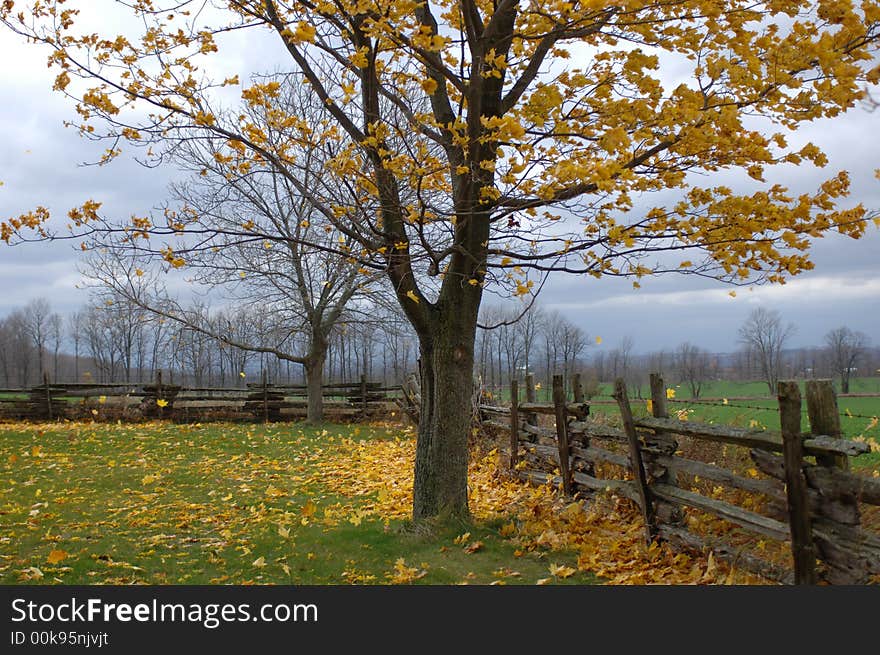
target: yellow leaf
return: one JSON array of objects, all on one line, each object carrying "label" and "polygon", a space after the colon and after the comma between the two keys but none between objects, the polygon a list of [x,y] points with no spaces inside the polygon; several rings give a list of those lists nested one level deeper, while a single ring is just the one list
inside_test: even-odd
[{"label": "yellow leaf", "polygon": [[139,277],[144,275],[144,274],[143,270],[139,269],[139,268],[135,270],[135,274]]},{"label": "yellow leaf", "polygon": [[34,446],[31,451],[31,455],[34,457],[42,457],[43,455],[41,446]]},{"label": "yellow leaf", "polygon": [[49,554],[46,560],[48,564],[52,565],[62,561],[70,555],[66,551],[59,549],[53,549]]},{"label": "yellow leaf", "polygon": [[245,378],[246,376],[245,371],[244,373],[243,371],[239,373],[239,375],[241,378]]},{"label": "yellow leaf", "polygon": [[258,558],[251,564],[255,567],[260,568],[267,566],[266,565],[265,558],[262,556]]},{"label": "yellow leaf", "polygon": [[666,391],[666,395],[667,399],[674,399],[675,397],[675,390],[671,388],[667,388]]},{"label": "yellow leaf", "polygon": [[310,499],[300,510],[301,514],[306,517],[310,517],[314,515],[317,510],[316,504]]},{"label": "yellow leaf", "polygon": [[101,405],[102,404],[106,403],[107,397],[103,395],[98,397],[98,401]]},{"label": "yellow leaf", "polygon": [[596,336],[595,341],[595,342],[597,345],[601,345],[602,343],[602,337],[600,336]]},{"label": "yellow leaf", "polygon": [[417,295],[411,290],[406,292],[406,296],[412,300],[414,302],[418,304],[420,301]]},{"label": "yellow leaf", "polygon": [[290,529],[285,527],[279,526],[278,529],[278,533],[281,537],[285,538],[289,538],[290,534]]},{"label": "yellow leaf", "polygon": [[167,406],[168,405],[168,401],[160,398],[156,400],[156,404],[161,408],[163,408]]},{"label": "yellow leaf", "polygon": [[576,569],[564,565],[558,566],[555,564],[551,564],[549,568],[549,572],[555,577],[564,578],[570,577],[576,573]]}]

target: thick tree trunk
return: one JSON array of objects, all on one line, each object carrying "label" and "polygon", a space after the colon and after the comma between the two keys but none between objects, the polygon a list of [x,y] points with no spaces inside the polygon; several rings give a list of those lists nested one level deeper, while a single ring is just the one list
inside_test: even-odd
[{"label": "thick tree trunk", "polygon": [[323,411],[323,378],[324,354],[322,353],[320,357],[309,357],[307,362],[304,366],[307,390],[307,422],[312,423],[320,423],[324,420]]},{"label": "thick tree trunk", "polygon": [[471,428],[474,360],[474,335],[476,328],[476,312],[461,311],[453,313],[440,312],[431,334],[420,338],[420,354],[421,402],[414,479],[413,517],[416,521],[427,518],[467,517],[469,513],[467,495],[468,451],[468,436]]}]

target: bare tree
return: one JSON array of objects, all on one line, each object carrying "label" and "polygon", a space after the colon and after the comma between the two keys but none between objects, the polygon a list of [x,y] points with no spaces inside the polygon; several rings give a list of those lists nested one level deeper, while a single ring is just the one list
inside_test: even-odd
[{"label": "bare tree", "polygon": [[544,313],[542,309],[536,304],[532,303],[523,314],[517,324],[516,330],[518,337],[522,344],[523,363],[526,374],[530,373],[533,364],[532,358]]},{"label": "bare tree", "polygon": [[45,352],[50,330],[50,319],[51,309],[48,301],[44,298],[39,298],[31,301],[25,306],[23,315],[25,327],[37,352],[38,374],[45,372]]},{"label": "bare tree", "polygon": [[57,381],[59,378],[59,355],[63,340],[63,320],[60,314],[56,313],[52,313],[48,319],[48,337],[51,341],[53,352],[53,379]]},{"label": "bare tree", "polygon": [[780,313],[774,310],[768,310],[762,307],[753,309],[744,323],[739,329],[739,335],[740,341],[757,363],[763,380],[767,383],[770,393],[775,394],[781,373],[782,363],[782,351],[786,342],[794,333],[796,329],[792,322],[784,325]]},{"label": "bare tree", "polygon": [[16,310],[4,319],[0,325],[0,363],[2,367],[6,386],[14,384],[24,386],[29,383],[35,353],[23,310]]},{"label": "bare tree", "polygon": [[[206,138],[180,143],[172,155],[177,163],[194,175],[171,188],[178,208],[166,207],[163,217],[172,229],[185,224],[191,232],[214,234],[210,247],[201,247],[181,236],[173,251],[187,253],[186,265],[193,282],[205,289],[220,291],[240,307],[246,306],[272,327],[254,334],[255,340],[238,340],[221,326],[211,324],[204,312],[184,307],[155,283],[146,288],[142,281],[151,263],[160,263],[168,270],[185,264],[163,251],[134,248],[128,236],[107,235],[93,244],[96,255],[85,270],[88,276],[140,307],[235,347],[303,365],[308,389],[308,421],[317,422],[323,420],[322,378],[335,328],[349,307],[357,308],[367,297],[375,305],[381,272],[369,273],[351,255],[357,245],[351,237],[339,236],[307,191],[318,185],[329,155],[315,145],[296,152],[301,162],[283,173],[269,164],[230,174],[219,157],[227,143],[226,138]],[[319,123],[322,110],[311,92],[302,85],[285,85],[285,103]],[[276,138],[286,138],[282,130],[265,114],[267,107],[253,107],[247,110],[250,119]],[[339,182],[335,202],[341,207],[357,202]],[[192,334],[180,333],[179,338],[186,337],[188,364],[195,365]],[[343,358],[351,340],[336,338]]]},{"label": "bare tree", "polygon": [[68,329],[71,341],[74,347],[74,381],[79,381],[80,377],[80,350],[83,339],[84,316],[82,311],[77,311],[68,316]]},{"label": "bare tree", "polygon": [[849,393],[851,376],[856,370],[856,363],[865,351],[869,343],[869,339],[864,333],[852,330],[844,325],[830,331],[825,335],[824,339],[833,370],[836,375],[841,376],[841,393]]},{"label": "bare tree", "polygon": [[679,345],[674,356],[674,362],[679,379],[689,386],[692,398],[699,398],[701,393],[703,384],[707,378],[709,370],[709,353],[687,341]]},{"label": "bare tree", "polygon": [[561,338],[560,349],[563,361],[563,372],[565,380],[570,387],[573,383],[573,374],[578,367],[579,359],[587,345],[587,337],[583,330],[578,326],[567,320],[563,320],[561,327]]}]

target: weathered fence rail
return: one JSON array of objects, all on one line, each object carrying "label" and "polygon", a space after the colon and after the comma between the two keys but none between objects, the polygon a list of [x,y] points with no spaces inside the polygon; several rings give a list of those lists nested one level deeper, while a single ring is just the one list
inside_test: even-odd
[{"label": "weathered fence rail", "polygon": [[[152,383],[50,383],[46,376],[42,384],[31,388],[0,389],[0,418],[23,420],[46,420],[88,418],[167,418],[183,420],[226,419],[276,421],[304,417],[307,412],[307,386],[271,384],[265,377],[259,382],[249,383],[244,388],[188,387],[164,383],[160,373]],[[395,401],[401,388],[363,379],[357,382],[325,384],[322,390],[325,413],[329,416],[350,419],[384,416],[399,409]]]},{"label": "weathered fence rail", "polygon": [[[481,405],[484,426],[509,432],[510,469],[515,475],[537,484],[554,483],[566,494],[586,494],[607,489],[638,504],[648,540],[661,539],[682,549],[714,552],[715,556],[766,578],[785,583],[866,584],[880,574],[880,535],[861,525],[862,505],[880,505],[880,480],[850,472],[848,459],[870,451],[868,444],[842,439],[835,394],[829,380],[812,380],[805,387],[810,428],[805,432],[801,429],[802,405],[798,384],[784,381],[779,385],[780,432],[762,431],[673,419],[668,417],[665,387],[660,376],[651,375],[651,416],[633,416],[625,385],[618,380],[614,396],[621,415],[621,428],[607,425],[589,416],[589,404],[565,402],[560,375],[554,378],[554,404],[519,403],[517,384],[511,386],[512,407]],[[784,543],[790,550],[789,558],[767,558],[747,540],[733,541],[729,533],[694,528],[686,517],[694,512],[706,513],[736,527],[740,533]],[[747,472],[685,456],[680,447],[684,443],[716,443],[738,451],[749,464]],[[556,417],[555,424],[532,424],[526,419],[537,414]],[[705,480],[723,488],[706,490]]]}]

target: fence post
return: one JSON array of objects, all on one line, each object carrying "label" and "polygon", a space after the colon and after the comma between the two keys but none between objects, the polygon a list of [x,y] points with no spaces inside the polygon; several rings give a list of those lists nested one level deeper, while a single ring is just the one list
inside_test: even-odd
[{"label": "fence post", "polygon": [[263,369],[262,374],[262,379],[263,411],[264,423],[269,423],[268,400],[268,378],[266,369]]},{"label": "fence post", "polygon": [[[156,384],[156,400],[164,399],[163,394],[162,373],[161,369],[157,371]],[[157,402],[158,416],[161,418],[164,414],[164,408]]]},{"label": "fence post", "polygon": [[618,404],[629,447],[630,462],[639,496],[645,526],[646,540],[649,544],[653,540],[656,530],[653,503],[642,459],[640,446],[634,423],[625,382],[621,377],[615,381],[615,388],[614,397]]},{"label": "fence post", "polygon": [[[840,438],[842,434],[839,411],[836,398],[831,380],[807,380],[806,385],[807,409],[812,434],[817,435],[825,435],[834,438]],[[827,455],[825,456],[817,456],[817,463],[826,466],[847,470],[849,466],[847,455]]]},{"label": "fence post", "polygon": [[366,375],[362,374],[360,377],[360,388],[362,408],[362,412],[365,420],[367,413],[367,382]]},{"label": "fence post", "polygon": [[52,402],[49,379],[48,372],[44,371],[43,374],[43,381],[45,389],[47,412],[48,419],[50,422],[53,418],[52,406]]},{"label": "fence post", "polygon": [[518,439],[519,427],[518,404],[518,382],[516,378],[510,380],[511,408],[510,414],[511,418],[510,454],[509,467],[511,472],[515,471],[518,457]]},{"label": "fence post", "polygon": [[566,495],[570,495],[571,489],[570,462],[569,463],[570,450],[568,440],[566,397],[562,375],[554,375],[552,386],[553,400],[555,411],[557,442],[559,454],[559,467],[563,485],[563,490]]},{"label": "fence post", "polygon": [[[646,436],[645,441],[650,450],[644,456],[647,473],[653,481],[669,484],[677,484],[676,476],[655,461],[657,455],[674,456],[678,446],[677,442],[671,434],[657,431],[654,435]],[[650,373],[651,413],[654,418],[669,418],[668,405],[664,380],[659,373]],[[674,504],[661,501],[655,501],[655,512],[657,520],[667,523],[680,523],[683,518],[683,513],[680,507]]]},{"label": "fence post", "polygon": [[584,403],[584,391],[583,389],[581,373],[578,372],[573,374],[573,382],[572,380],[574,402],[579,404]]},{"label": "fence post", "polygon": [[797,381],[779,381],[778,386],[778,397],[782,438],[787,501],[791,538],[791,547],[794,565],[795,585],[815,584],[817,580],[815,566],[816,555],[813,544],[811,523],[805,482],[803,475],[803,438],[801,432],[801,397]]},{"label": "fence post", "polygon": [[[812,516],[830,527],[838,526],[842,529],[857,528],[861,522],[858,497],[853,493],[835,489],[833,485],[824,485],[814,476],[807,475],[807,483],[818,495],[814,496],[818,502],[812,509]],[[810,424],[810,432],[815,436],[825,435],[834,438],[843,438],[839,410],[832,380],[807,380],[806,385],[807,410]],[[825,563],[825,577],[831,584],[866,584],[870,576],[863,562],[852,558],[833,541],[817,536],[815,543],[820,559]],[[848,456],[840,455],[817,455],[816,460],[819,470],[824,469],[833,477],[834,471],[845,471],[849,469]]]},{"label": "fence post", "polygon": [[[527,403],[536,403],[536,392],[533,374],[527,373],[525,376],[525,394]],[[537,426],[538,422],[536,413],[533,412],[526,415],[526,422],[530,425]]]}]

